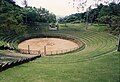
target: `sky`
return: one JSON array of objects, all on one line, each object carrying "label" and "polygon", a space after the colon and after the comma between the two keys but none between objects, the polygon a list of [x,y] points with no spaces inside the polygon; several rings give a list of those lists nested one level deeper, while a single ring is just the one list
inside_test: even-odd
[{"label": "sky", "polygon": [[[77,5],[79,3],[75,2],[77,3],[73,3],[73,0],[27,0],[28,4],[28,6],[36,7],[37,8],[41,8],[39,7],[45,8],[52,13],[53,13],[58,16],[64,16],[76,13],[78,13],[77,8],[74,6],[73,8],[73,4]],[[87,5],[86,3],[86,8],[83,10],[85,11],[88,6],[89,8],[90,4],[93,4],[94,2],[94,0],[88,0]],[[22,4],[23,0],[13,0],[17,2],[15,3],[21,6],[24,6]],[[79,12],[83,12],[81,9]],[[84,1],[86,0],[81,0]]]},{"label": "sky", "polygon": [[[69,4],[69,0],[27,0],[28,2],[28,6],[32,6],[35,7],[40,8],[40,6],[43,8],[45,8],[51,12],[55,14],[60,16],[64,16],[69,15],[73,13],[77,13],[77,12],[76,8],[73,8],[73,6]],[[23,0],[13,0],[16,1],[17,4],[21,6],[23,6],[22,3]]]}]

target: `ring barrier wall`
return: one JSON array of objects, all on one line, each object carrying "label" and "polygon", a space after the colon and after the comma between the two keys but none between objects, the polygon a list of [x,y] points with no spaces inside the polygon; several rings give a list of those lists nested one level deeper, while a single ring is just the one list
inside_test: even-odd
[{"label": "ring barrier wall", "polygon": [[[50,55],[61,54],[65,53],[72,52],[79,49],[79,50],[83,50],[85,47],[85,43],[80,40],[76,37],[66,34],[57,34],[59,33],[52,34],[46,33],[42,34],[44,33],[40,34],[34,34],[36,33],[32,34],[28,34],[21,36],[20,36],[14,39],[16,40],[13,41],[17,41],[14,43],[17,44],[12,46],[19,52],[24,54],[39,55],[39,54],[44,55]],[[77,45],[78,43],[78,47],[76,47],[69,49],[62,50],[52,51],[41,52],[41,50],[32,50],[22,49],[18,49],[18,47],[17,47],[20,42],[21,44],[21,42],[29,39],[38,38],[46,38],[44,37],[53,38],[58,38],[72,41],[76,43]],[[20,40],[17,40],[18,39]]]}]

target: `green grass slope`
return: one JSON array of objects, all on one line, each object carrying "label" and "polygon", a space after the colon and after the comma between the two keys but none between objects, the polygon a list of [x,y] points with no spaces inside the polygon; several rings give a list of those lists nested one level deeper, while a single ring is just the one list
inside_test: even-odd
[{"label": "green grass slope", "polygon": [[0,73],[0,82],[44,82],[119,82],[120,74],[120,66],[119,68],[120,62],[119,64],[120,53],[119,53],[115,51],[116,49],[117,39],[111,35],[108,34],[103,32],[89,29],[90,30],[84,30],[84,25],[80,24],[68,24],[67,23],[68,27],[63,26],[65,25],[60,25],[60,30],[58,31],[51,31],[49,32],[69,34],[77,37],[86,43],[86,46],[84,50],[66,54],[62,55],[50,56],[45,56],[37,59],[31,62],[17,66],[13,68],[9,68],[9,69]]}]

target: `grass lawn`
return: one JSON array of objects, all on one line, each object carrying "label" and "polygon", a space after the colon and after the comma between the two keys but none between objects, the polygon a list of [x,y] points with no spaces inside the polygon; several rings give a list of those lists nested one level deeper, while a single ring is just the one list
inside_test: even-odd
[{"label": "grass lawn", "polygon": [[0,41],[0,46],[7,44],[6,43],[2,41]]},{"label": "grass lawn", "polygon": [[44,82],[119,82],[120,80],[120,65],[119,61],[120,57],[120,53],[115,51],[116,49],[117,39],[111,35],[110,35],[107,33],[101,31],[97,31],[93,28],[96,26],[89,28],[95,30],[85,30],[83,24],[67,24],[67,27],[63,26],[65,25],[60,25],[60,30],[58,31],[49,31],[52,32],[68,34],[78,37],[80,39],[85,42],[86,46],[84,50],[66,54],[62,55],[50,56],[45,56],[37,59],[28,63],[24,64],[11,68],[8,69],[2,72],[0,72],[0,82]]}]

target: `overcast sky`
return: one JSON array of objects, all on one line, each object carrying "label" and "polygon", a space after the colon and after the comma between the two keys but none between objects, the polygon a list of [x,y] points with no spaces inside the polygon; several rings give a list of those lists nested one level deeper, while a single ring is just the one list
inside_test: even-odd
[{"label": "overcast sky", "polygon": [[[73,7],[73,3],[70,3],[68,2],[73,2],[73,0],[27,0],[28,2],[28,6],[31,6],[39,8],[40,7],[46,8],[46,9],[55,14],[60,16],[64,16],[72,14],[77,13],[77,8]],[[94,4],[94,1],[96,0],[88,0],[86,7],[91,6],[89,5]],[[21,6],[24,6],[22,4],[23,0],[13,0],[17,2],[15,3]],[[74,4],[78,4],[76,3],[74,3]],[[86,0],[81,0],[84,1]]]}]

